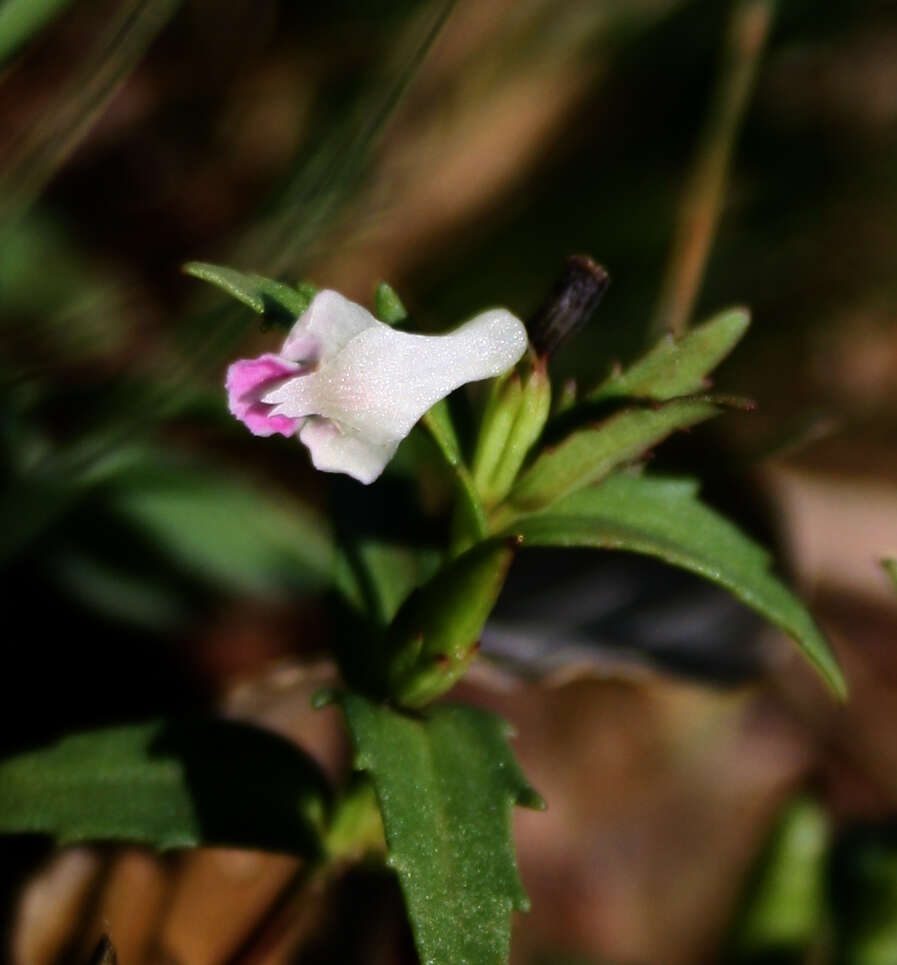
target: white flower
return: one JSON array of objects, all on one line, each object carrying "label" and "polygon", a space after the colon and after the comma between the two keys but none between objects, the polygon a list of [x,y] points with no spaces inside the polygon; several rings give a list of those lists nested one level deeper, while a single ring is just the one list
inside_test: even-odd
[{"label": "white flower", "polygon": [[428,409],[462,384],[499,375],[514,365],[526,350],[527,338],[523,323],[504,308],[485,311],[447,335],[431,336],[398,331],[374,318],[368,311],[332,290],[320,291],[291,330],[279,354],[233,363],[228,374],[231,411],[257,434],[297,434],[310,451],[316,469],[346,473],[366,484],[378,478],[405,436]]}]

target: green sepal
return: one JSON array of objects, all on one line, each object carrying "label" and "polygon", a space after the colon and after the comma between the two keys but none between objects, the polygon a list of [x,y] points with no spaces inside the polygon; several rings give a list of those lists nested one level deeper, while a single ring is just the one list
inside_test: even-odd
[{"label": "green sepal", "polygon": [[375,289],[374,300],[375,314],[378,319],[388,325],[395,325],[404,321],[408,316],[408,312],[395,290],[385,281],[381,281]]},{"label": "green sepal", "polygon": [[385,669],[387,693],[400,706],[421,707],[448,690],[463,676],[476,653],[480,633],[501,590],[516,547],[515,539],[493,539],[479,543],[451,562],[432,579],[413,593],[401,608],[386,634]]},{"label": "green sepal", "polygon": [[252,273],[243,273],[233,269],[204,262],[189,262],[183,266],[183,271],[187,274],[215,285],[262,316],[266,323],[288,329],[309,306],[318,290],[311,283],[303,282],[295,287]]},{"label": "green sepal", "polygon": [[551,385],[544,358],[527,357],[508,377],[496,381],[485,412],[473,467],[473,477],[485,505],[494,506],[506,496],[514,483],[528,453],[541,434],[547,420],[551,404]]},{"label": "green sepal", "polygon": [[486,503],[491,479],[496,470],[510,435],[520,407],[523,393],[522,379],[518,370],[514,368],[493,381],[482,419],[476,445],[471,472],[474,483]]},{"label": "green sepal", "polygon": [[431,965],[504,965],[508,961],[512,910],[528,911],[529,903],[518,874],[511,831],[511,815],[514,805],[544,807],[544,802],[528,784],[507,743],[511,728],[497,717],[474,707],[440,705],[412,715],[349,693],[340,699],[356,751],[356,767],[368,775],[374,785],[385,831],[389,866],[395,870],[403,893],[420,960]]},{"label": "green sepal", "polygon": [[647,353],[626,369],[614,372],[602,383],[588,394],[585,401],[592,402],[621,397],[642,398],[663,401],[704,391],[707,387],[707,376],[732,350],[745,333],[749,325],[750,317],[747,309],[737,308],[722,312],[678,339],[668,334]]},{"label": "green sepal", "polygon": [[511,489],[530,450],[542,433],[549,415],[551,403],[551,385],[544,358],[531,362],[527,361],[524,365],[522,399],[513,425],[500,459],[491,479],[487,503],[496,503],[502,500]]}]

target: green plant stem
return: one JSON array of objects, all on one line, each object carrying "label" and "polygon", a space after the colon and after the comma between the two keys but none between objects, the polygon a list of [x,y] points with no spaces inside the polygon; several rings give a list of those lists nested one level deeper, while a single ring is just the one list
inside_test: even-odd
[{"label": "green plant stem", "polygon": [[734,144],[749,100],[758,64],[768,36],[774,13],[774,0],[736,0],[730,18],[724,57],[716,89],[698,146],[691,173],[683,192],[670,256],[652,321],[653,334],[669,331],[679,336],[687,329],[703,277],[722,208]]},{"label": "green plant stem", "polygon": [[367,777],[356,773],[336,803],[326,833],[322,859],[304,862],[291,877],[263,918],[229,959],[227,965],[251,965],[268,960],[268,956],[286,942],[294,949],[302,943],[303,938],[313,934],[328,904],[328,899],[337,883],[349,867],[366,857],[385,854],[383,828],[373,786]]},{"label": "green plant stem", "polygon": [[365,853],[385,851],[384,833],[378,804],[372,783],[366,776],[355,774],[334,809],[325,838],[324,850],[331,862],[356,858]]},{"label": "green plant stem", "polygon": [[443,402],[434,407],[423,416],[422,422],[430,434],[453,473],[460,498],[456,519],[456,544],[453,548],[453,553],[457,554],[476,540],[488,536],[489,528],[484,509],[471,475],[463,459]]}]

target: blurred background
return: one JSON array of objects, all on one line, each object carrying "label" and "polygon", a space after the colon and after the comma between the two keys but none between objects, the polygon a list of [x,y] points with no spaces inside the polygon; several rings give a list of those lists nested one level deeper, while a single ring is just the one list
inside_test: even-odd
[{"label": "blurred background", "polygon": [[[275,0],[34,0],[0,4],[0,528],[5,628],[1,752],[15,752],[80,727],[217,708],[296,738],[338,780],[348,771],[349,756],[337,712],[310,710],[309,694],[334,678],[322,592],[333,565],[331,526],[384,526],[423,452],[412,437],[375,491],[316,475],[294,440],[255,440],[227,415],[222,384],[227,362],[280,344],[252,315],[179,271],[196,258],[289,280],[307,279],[366,303],[382,278],[398,289],[419,328],[439,331],[494,303],[531,314],[571,252],[587,252],[607,267],[614,281],[591,325],[553,361],[553,375],[588,385],[633,356],[670,323],[740,303],[752,308],[753,327],[717,379],[718,388],[756,399],[756,412],[730,414],[661,448],[654,465],[701,476],[708,498],[769,544],[830,635],[854,692],[849,706],[835,708],[785,642],[718,593],[676,572],[607,554],[547,554],[522,560],[485,635],[486,658],[455,695],[497,710],[517,725],[516,753],[550,810],[519,813],[515,832],[533,913],[514,919],[514,965],[755,961],[897,963],[897,680],[895,591],[878,562],[897,550],[897,5],[891,0],[781,0],[516,0],[279,2]],[[38,838],[0,838],[0,925],[7,958],[18,965],[86,961],[102,930],[112,934],[121,963],[414,962],[396,887],[376,869],[358,870],[292,903],[293,859],[220,849],[162,855],[121,847],[54,849]],[[406,521],[437,519],[448,495],[434,465]]]}]

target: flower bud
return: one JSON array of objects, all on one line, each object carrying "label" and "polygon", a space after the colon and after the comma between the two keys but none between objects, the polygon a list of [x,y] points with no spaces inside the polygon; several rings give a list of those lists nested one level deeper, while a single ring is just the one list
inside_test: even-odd
[{"label": "flower bud", "polygon": [[529,451],[540,435],[549,414],[551,399],[551,387],[544,359],[530,354],[513,372],[496,383],[485,412],[473,465],[473,478],[484,504],[489,508],[500,502],[510,490]]},{"label": "flower bud", "polygon": [[488,400],[482,418],[471,470],[473,481],[483,501],[488,503],[487,495],[490,489],[491,480],[496,471],[508,441],[518,414],[523,394],[523,386],[520,372],[516,367],[493,382]]}]

